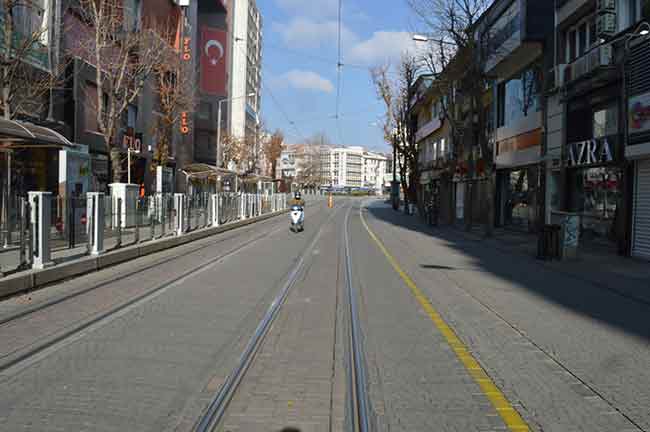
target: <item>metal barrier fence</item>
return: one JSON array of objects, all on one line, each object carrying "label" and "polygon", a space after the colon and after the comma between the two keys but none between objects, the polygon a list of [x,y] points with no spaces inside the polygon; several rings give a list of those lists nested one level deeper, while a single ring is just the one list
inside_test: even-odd
[{"label": "metal barrier fence", "polygon": [[14,202],[12,209],[7,211],[10,216],[1,218],[0,259],[0,277],[30,268],[42,268],[86,255],[95,255],[122,247],[184,233],[212,226],[217,226],[286,209],[287,194],[201,193],[191,195],[177,194],[159,194],[143,197],[123,195],[106,196],[102,192],[70,197],[53,197],[48,192],[30,192],[28,197],[15,197],[4,202]]}]

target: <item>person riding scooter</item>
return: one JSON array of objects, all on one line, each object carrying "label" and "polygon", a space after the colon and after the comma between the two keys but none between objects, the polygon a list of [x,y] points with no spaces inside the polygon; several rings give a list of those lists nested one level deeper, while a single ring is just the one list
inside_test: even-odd
[{"label": "person riding scooter", "polygon": [[296,230],[301,232],[304,228],[304,209],[305,201],[301,197],[300,191],[297,191],[294,196],[294,197],[289,203],[291,211],[292,227],[292,231]]},{"label": "person riding scooter", "polygon": [[301,198],[301,194],[300,191],[296,191],[294,195],[294,198],[290,201],[289,205],[292,206],[297,205],[303,207],[305,206],[305,201]]}]

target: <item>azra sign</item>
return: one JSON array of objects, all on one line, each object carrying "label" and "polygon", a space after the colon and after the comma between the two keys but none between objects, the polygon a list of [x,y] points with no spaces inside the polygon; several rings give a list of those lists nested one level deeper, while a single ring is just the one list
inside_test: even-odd
[{"label": "azra sign", "polygon": [[601,139],[593,139],[569,144],[568,149],[568,166],[572,167],[599,164],[613,161],[612,150],[607,138]]}]

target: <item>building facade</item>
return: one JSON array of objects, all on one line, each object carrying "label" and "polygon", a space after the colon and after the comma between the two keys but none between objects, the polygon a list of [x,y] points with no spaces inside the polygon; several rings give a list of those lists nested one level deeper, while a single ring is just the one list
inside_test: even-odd
[{"label": "building facade", "polygon": [[228,133],[233,137],[240,139],[254,139],[259,133],[260,124],[261,88],[262,34],[262,18],[255,0],[231,0],[231,38],[230,43],[232,60],[230,64],[229,83],[230,92],[227,113],[228,122],[227,127]]},{"label": "building facade", "polygon": [[370,152],[364,152],[363,157],[363,187],[377,191],[382,191],[385,183],[387,158],[381,154]]},{"label": "building facade", "polygon": [[650,87],[645,82],[650,71],[648,39],[638,32],[639,27],[649,29],[647,22],[650,2],[633,0],[603,2],[574,0],[557,3],[555,24],[556,50],[553,87],[548,103],[548,120],[550,134],[548,138],[547,187],[548,204],[545,219],[552,222],[556,213],[564,211],[579,215],[579,246],[583,248],[604,248],[618,254],[650,258],[650,218],[648,176],[648,136],[644,110]]}]

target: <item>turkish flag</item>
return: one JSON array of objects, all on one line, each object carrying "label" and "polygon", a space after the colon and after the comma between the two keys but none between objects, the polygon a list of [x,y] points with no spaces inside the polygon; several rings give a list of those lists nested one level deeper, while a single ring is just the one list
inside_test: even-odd
[{"label": "turkish flag", "polygon": [[201,42],[200,46],[201,54],[201,89],[204,93],[221,96],[226,96],[227,77],[226,62],[227,32],[222,30],[208,27],[201,27]]}]

